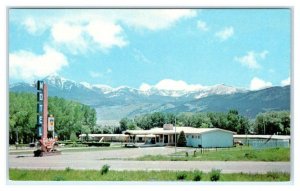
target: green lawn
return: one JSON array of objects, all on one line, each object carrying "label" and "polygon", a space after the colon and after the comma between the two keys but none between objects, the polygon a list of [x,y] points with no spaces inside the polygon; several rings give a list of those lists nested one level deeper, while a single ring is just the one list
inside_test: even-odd
[{"label": "green lawn", "polygon": [[[201,177],[201,181],[211,181],[211,173],[204,173],[197,171],[108,171],[108,173],[102,175],[100,170],[75,170],[68,168],[64,170],[29,170],[13,169],[9,169],[9,176],[10,180],[29,181],[193,181],[197,174],[203,174],[199,176]],[[278,173],[270,172],[266,174],[252,174],[238,173],[224,174],[221,172],[219,181],[290,181],[290,174],[286,173]],[[38,177],[37,174],[43,175]],[[181,178],[183,177],[183,180],[178,180]]]},{"label": "green lawn", "polygon": [[189,152],[187,157],[185,152],[179,152],[174,155],[147,155],[133,159],[128,159],[130,160],[153,161],[290,161],[290,148],[280,148],[262,149],[258,150],[247,147],[238,147],[236,148],[215,150],[205,151],[201,153],[199,149],[196,151],[195,156],[193,152]]}]

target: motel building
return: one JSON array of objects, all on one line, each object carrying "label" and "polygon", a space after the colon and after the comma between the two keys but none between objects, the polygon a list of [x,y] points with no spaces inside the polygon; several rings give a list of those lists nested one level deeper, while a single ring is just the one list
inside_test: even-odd
[{"label": "motel building", "polygon": [[[174,146],[178,139],[180,132],[183,131],[186,137],[187,142],[186,146],[190,147],[205,148],[213,148],[217,147],[219,148],[232,147],[234,144],[233,135],[237,133],[230,131],[217,128],[204,128],[182,127],[175,127],[171,124],[166,124],[161,128],[153,128],[149,130],[128,130],[124,131],[122,135],[112,134],[89,134],[89,139],[103,141],[108,141],[110,140],[119,141],[140,146]],[[86,135],[82,133],[81,138]],[[176,140],[174,139],[176,134]]]},{"label": "motel building", "polygon": [[217,128],[204,128],[182,127],[175,127],[171,124],[165,124],[163,128],[153,128],[149,130],[128,130],[122,133],[128,135],[133,139],[133,141],[139,142],[143,142],[147,144],[154,144],[164,146],[175,146],[175,133],[177,142],[179,135],[182,130],[186,137],[187,142],[186,146],[191,147],[209,148],[216,147],[232,147],[234,143],[233,139],[233,135],[235,132],[225,130]]}]

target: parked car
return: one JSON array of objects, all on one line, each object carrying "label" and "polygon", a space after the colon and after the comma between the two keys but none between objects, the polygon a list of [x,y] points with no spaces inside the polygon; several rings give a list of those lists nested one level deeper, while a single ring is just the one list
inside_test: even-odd
[{"label": "parked car", "polygon": [[233,142],[235,143],[233,144],[238,145],[242,146],[244,144],[240,141]]}]

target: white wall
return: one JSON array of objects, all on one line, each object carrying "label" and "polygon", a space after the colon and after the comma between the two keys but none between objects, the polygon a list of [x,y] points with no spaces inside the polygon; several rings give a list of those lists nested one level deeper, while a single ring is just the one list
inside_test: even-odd
[{"label": "white wall", "polygon": [[201,137],[203,137],[199,134],[188,134],[186,140],[187,138],[187,146],[198,147],[198,145],[202,145],[202,142]]},{"label": "white wall", "polygon": [[213,132],[208,132],[201,134],[192,134],[194,135],[188,134],[186,136],[187,142],[187,146],[198,147],[200,146],[198,145],[202,145],[202,147],[232,147],[233,145],[233,137],[232,133],[228,132],[220,131],[211,131]]},{"label": "white wall", "polygon": [[202,147],[232,147],[233,145],[233,134],[229,132],[219,131],[211,131],[213,132],[209,132],[202,134]]}]

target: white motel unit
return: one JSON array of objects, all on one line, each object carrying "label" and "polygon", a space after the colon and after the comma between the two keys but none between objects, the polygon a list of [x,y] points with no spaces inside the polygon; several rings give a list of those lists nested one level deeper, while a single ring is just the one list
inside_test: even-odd
[{"label": "white motel unit", "polygon": [[217,128],[204,128],[182,127],[174,127],[170,124],[166,124],[163,128],[155,128],[148,130],[128,130],[123,133],[132,137],[134,142],[144,142],[149,144],[164,145],[175,145],[175,133],[177,136],[176,140],[178,140],[178,136],[182,130],[185,134],[187,143],[186,146],[193,147],[207,148],[224,147],[232,147],[234,143],[233,134],[237,134],[234,132]]}]

